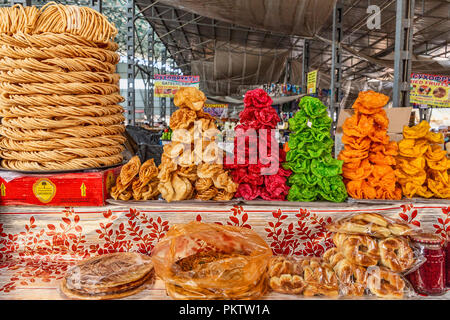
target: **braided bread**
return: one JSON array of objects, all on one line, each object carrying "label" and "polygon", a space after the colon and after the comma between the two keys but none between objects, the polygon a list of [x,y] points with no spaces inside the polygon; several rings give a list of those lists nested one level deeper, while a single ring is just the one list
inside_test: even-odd
[{"label": "braided bread", "polygon": [[[0,49],[0,56],[17,59],[35,58],[36,59],[68,58],[78,57],[87,58],[94,58],[100,61],[115,64],[119,63],[120,57],[113,49],[108,50],[103,48],[94,47],[82,45],[72,45],[69,44],[65,45],[57,45],[49,47],[44,47],[40,48],[34,47],[26,47],[24,48],[16,46],[15,47],[3,45]],[[7,42],[3,41],[1,42],[5,43]]]},{"label": "braided bread", "polygon": [[6,138],[0,138],[0,147],[6,149],[16,151],[39,151],[60,149],[72,147],[77,148],[92,148],[104,146],[112,146],[124,143],[126,138],[121,135],[112,135],[110,136],[103,136],[88,138],[77,138],[55,139],[48,140],[44,143],[33,141],[25,141],[13,140]]},{"label": "braided bread", "polygon": [[41,162],[58,161],[64,161],[79,158],[91,158],[112,156],[120,153],[125,149],[121,144],[116,146],[105,146],[93,148],[65,148],[57,150],[37,151],[25,151],[21,152],[13,151],[1,151],[0,156],[4,159],[8,160],[31,161]]},{"label": "braided bread", "polygon": [[343,218],[327,226],[327,229],[333,232],[355,234],[370,235],[379,238],[385,238],[392,235],[399,236],[411,234],[412,229],[408,224],[387,219],[381,215],[376,213],[360,213],[362,214],[353,215]]},{"label": "braided bread", "polygon": [[343,255],[337,248],[331,248],[324,253],[323,257],[324,261],[330,264],[335,272],[340,282],[341,291],[343,295],[350,296],[363,296],[367,283],[367,272],[365,268],[361,266],[356,265],[347,260]]},{"label": "braided bread", "polygon": [[94,125],[90,125],[88,126],[77,126],[66,128],[43,130],[33,129],[35,130],[28,130],[20,128],[11,128],[0,126],[0,134],[8,138],[13,140],[32,141],[36,141],[50,139],[61,139],[70,138],[95,137],[104,135],[106,136],[119,134],[125,131],[124,125],[112,125],[107,127]]},{"label": "braided bread", "polygon": [[395,272],[402,272],[408,269],[413,265],[415,260],[413,252],[408,243],[405,239],[401,238],[392,238],[387,238],[380,241],[379,244],[381,260],[381,264],[386,267]]},{"label": "braided bread", "polygon": [[120,154],[105,157],[87,158],[78,158],[69,160],[61,161],[55,161],[41,162],[31,161],[9,160],[2,160],[1,165],[5,168],[12,170],[25,171],[40,171],[63,170],[70,170],[75,168],[80,169],[96,168],[99,167],[110,166],[122,162],[123,158]]},{"label": "braided bread", "polygon": [[[119,93],[119,76],[114,72],[120,57],[116,52],[118,45],[113,40],[117,33],[116,28],[102,15],[91,8],[61,5],[54,3],[49,3],[41,8],[16,6],[0,9],[0,114],[1,119],[0,134],[5,137],[0,140],[0,155],[4,159],[1,163],[3,167],[16,170],[65,170],[90,168],[116,164],[122,161],[124,122],[123,108],[117,104],[124,100]],[[122,199],[130,198],[130,193],[125,190],[117,195]]]},{"label": "braided bread", "polygon": [[335,236],[338,249],[342,252],[346,259],[347,259],[352,263],[362,266],[373,266],[377,265],[380,258],[379,249],[378,244],[376,240],[368,236],[356,235],[347,235],[343,236]]},{"label": "braided bread", "polygon": [[41,34],[32,34],[16,33],[11,35],[3,34],[0,28],[0,43],[9,46],[17,48],[29,49],[36,48],[45,50],[49,48],[61,46],[70,46],[65,48],[69,50],[74,46],[78,45],[91,48],[95,50],[95,52],[101,52],[94,49],[102,49],[115,52],[118,48],[118,44],[112,41],[96,43],[96,42],[88,40],[80,36],[69,34],[61,34],[50,32],[45,32]]},{"label": "braided bread", "polygon": [[100,117],[89,117],[91,116],[77,117],[69,116],[65,117],[61,117],[57,119],[45,118],[20,117],[18,118],[2,118],[2,125],[8,127],[17,127],[25,129],[39,129],[44,127],[49,129],[60,128],[66,128],[73,124],[73,126],[94,125],[103,126],[114,125],[119,124],[123,122],[125,118],[122,114],[117,114],[113,115],[109,115]]},{"label": "braided bread", "polygon": [[368,271],[369,275],[367,279],[368,289],[374,294],[379,297],[391,299],[399,299],[403,298],[405,283],[399,275],[385,268],[380,267],[376,267]]},{"label": "braided bread", "polygon": [[16,106],[8,108],[5,108],[0,111],[0,116],[5,117],[14,117],[21,116],[49,118],[54,117],[82,116],[99,117],[110,115],[121,114],[125,110],[119,105],[109,105],[107,106],[87,106],[77,107],[63,106],[59,106],[55,108],[51,108],[42,106],[28,107]]},{"label": "braided bread", "polygon": [[272,290],[276,292],[284,293],[289,294],[301,294],[305,288],[306,284],[302,277],[303,273],[302,269],[299,262],[292,258],[286,257],[274,257],[270,259],[268,271],[269,277],[269,285]]},{"label": "braided bread", "polygon": [[317,258],[306,258],[301,262],[301,266],[303,271],[303,278],[306,283],[306,286],[303,292],[303,296],[310,296],[323,295],[331,297],[335,297],[339,295],[339,289],[337,276],[330,265],[323,262]]}]

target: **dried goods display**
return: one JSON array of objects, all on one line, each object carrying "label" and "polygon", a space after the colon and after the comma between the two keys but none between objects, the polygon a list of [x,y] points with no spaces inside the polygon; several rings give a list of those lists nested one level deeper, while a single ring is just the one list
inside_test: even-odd
[{"label": "dried goods display", "polygon": [[174,103],[179,109],[174,112],[170,119],[170,126],[173,131],[172,142],[164,146],[164,150],[159,168],[158,178],[160,182],[158,188],[163,198],[169,202],[189,199],[210,200],[231,200],[238,187],[232,180],[227,171],[223,169],[221,153],[215,139],[218,130],[213,117],[203,111],[203,107],[206,100],[204,93],[194,87],[184,87],[177,91],[174,98]]},{"label": "dried goods display", "polygon": [[415,195],[426,198],[436,197],[437,198],[450,199],[450,181],[449,177],[450,163],[450,158],[446,155],[446,151],[438,145],[444,143],[443,134],[430,131],[430,126],[428,122],[424,120],[414,127],[404,127],[403,132],[404,139],[399,142],[399,154],[395,173],[402,188],[403,194],[408,198],[414,197]]},{"label": "dried goods display", "polygon": [[2,118],[0,128],[0,154],[2,167],[16,170],[31,171],[66,170],[93,168],[117,164],[122,161],[124,122],[123,109],[118,103],[123,101],[119,89],[119,75],[115,73],[116,65],[119,61],[119,55],[115,52],[119,46],[113,41],[118,31],[103,15],[88,7],[69,6],[50,3],[41,8],[16,6],[0,9],[0,114]]},{"label": "dried goods display", "polygon": [[309,201],[324,200],[336,202],[343,202],[347,197],[347,192],[341,176],[343,161],[334,159],[331,155],[332,148],[334,143],[330,135],[332,119],[328,116],[326,107],[318,98],[308,97],[303,97],[300,102],[300,110],[289,121],[290,130],[294,132],[289,135],[289,151],[287,152],[286,161],[283,165],[286,169],[290,169],[293,173],[289,178],[289,185],[291,185],[288,196],[288,201]]},{"label": "dried goods display", "polygon": [[117,177],[115,185],[111,188],[111,195],[114,199],[118,199],[126,201],[131,199],[138,200],[152,200],[157,199],[160,193],[158,189],[159,180],[158,179],[158,169],[155,164],[154,159],[150,159],[146,161],[141,165],[141,162],[138,156],[134,156],[130,161],[121,168],[120,175]]},{"label": "dried goods display", "polygon": [[395,157],[398,153],[398,147],[396,141],[390,141],[387,131],[389,120],[383,107],[388,103],[389,97],[373,91],[360,92],[357,99],[353,105],[355,111],[354,115],[347,119],[343,126],[343,130],[344,134],[342,140],[345,146],[338,156],[339,159],[344,161],[343,170],[343,175],[348,194],[355,199],[385,199],[398,200],[402,198],[402,193],[401,189],[397,184],[397,179],[393,167],[396,163]]},{"label": "dried goods display", "polygon": [[253,200],[257,198],[261,198],[265,200],[285,200],[289,190],[287,183],[287,178],[291,172],[282,168],[281,164],[285,161],[285,153],[276,140],[274,130],[280,119],[275,109],[271,106],[273,101],[267,93],[261,89],[254,89],[256,90],[247,91],[244,98],[244,110],[239,114],[240,124],[235,128],[234,155],[234,160],[230,163],[226,162],[225,167],[232,170],[231,174],[234,182],[240,184],[234,197],[238,198],[241,197],[246,200]]}]

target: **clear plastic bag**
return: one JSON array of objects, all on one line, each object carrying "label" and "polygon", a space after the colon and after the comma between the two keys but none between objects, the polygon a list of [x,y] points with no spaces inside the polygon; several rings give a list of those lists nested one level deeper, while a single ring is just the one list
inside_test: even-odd
[{"label": "clear plastic bag", "polygon": [[384,266],[392,271],[401,273],[405,275],[416,270],[419,266],[425,262],[425,259],[418,249],[411,245],[407,237],[392,237],[381,239],[364,235],[358,235],[339,233],[333,234],[333,241],[337,249],[345,259],[354,264],[366,267],[377,266]]},{"label": "clear plastic bag", "polygon": [[326,251],[323,256],[323,260],[327,263],[332,266],[339,283],[340,296],[345,297],[361,297],[371,295],[381,298],[394,299],[399,299],[407,297],[413,297],[415,293],[410,283],[406,280],[402,274],[394,272],[383,266],[376,266],[364,267],[351,262],[336,248],[331,248]]},{"label": "clear plastic bag", "polygon": [[281,293],[302,295],[306,297],[320,296],[335,297],[339,297],[339,285],[338,280],[331,266],[319,258],[311,257],[306,257],[301,259],[297,259],[292,257],[279,256],[272,258],[269,264],[269,286],[273,291]]},{"label": "clear plastic bag", "polygon": [[369,267],[367,270],[368,275],[367,280],[367,287],[370,294],[375,296],[379,298],[388,299],[399,299],[410,298],[416,296],[416,294],[411,284],[403,276],[384,267],[374,266],[376,267]]},{"label": "clear plastic bag", "polygon": [[327,229],[333,232],[339,233],[352,234],[367,235],[379,238],[385,238],[395,236],[402,236],[411,235],[417,233],[418,229],[416,226],[392,219],[376,213],[356,213],[358,214],[353,214],[340,219],[331,224],[327,225]]},{"label": "clear plastic bag", "polygon": [[196,222],[185,224],[179,224],[173,225],[166,235],[154,248],[152,256],[156,275],[165,281],[167,293],[174,299],[255,299],[261,296],[267,291],[268,285],[267,268],[269,259],[272,255],[272,251],[262,238],[253,231],[249,229],[232,226],[226,226]]},{"label": "clear plastic bag", "polygon": [[322,257],[324,261],[330,265],[333,269],[339,282],[339,288],[342,296],[359,297],[364,296],[366,292],[367,282],[367,270],[365,267],[352,263],[336,248],[331,248],[326,251]]}]

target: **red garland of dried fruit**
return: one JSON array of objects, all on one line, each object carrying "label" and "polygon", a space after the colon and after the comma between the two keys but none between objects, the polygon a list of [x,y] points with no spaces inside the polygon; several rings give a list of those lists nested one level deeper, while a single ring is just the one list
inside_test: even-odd
[{"label": "red garland of dried fruit", "polygon": [[[224,167],[232,170],[231,175],[234,182],[240,183],[234,198],[242,197],[246,200],[253,200],[259,197],[265,200],[280,201],[285,201],[289,190],[287,183],[287,178],[291,172],[282,168],[281,163],[285,162],[285,152],[277,145],[272,147],[279,148],[278,168],[267,175],[261,175],[261,168],[270,168],[270,163],[265,164],[261,163],[260,158],[261,154],[267,151],[267,155],[273,159],[271,155],[272,146],[270,132],[268,132],[266,141],[262,141],[259,129],[275,129],[280,119],[275,109],[271,107],[273,101],[267,93],[261,89],[256,89],[246,92],[244,99],[244,109],[240,114],[240,124],[235,128],[236,135],[234,143],[234,162],[230,164],[225,161]],[[249,136],[245,138],[245,145],[243,139],[238,139],[239,135],[245,135],[245,131],[254,129],[257,134],[256,147],[254,151],[258,151],[258,159],[256,164],[250,164]],[[242,152],[245,149],[245,163],[238,163],[238,151]],[[259,150],[259,146],[262,142],[266,150]],[[256,143],[253,140],[252,145]]]}]

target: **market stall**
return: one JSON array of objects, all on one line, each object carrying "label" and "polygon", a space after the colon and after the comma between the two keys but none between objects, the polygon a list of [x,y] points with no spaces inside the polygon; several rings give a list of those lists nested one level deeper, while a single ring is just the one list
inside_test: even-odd
[{"label": "market stall", "polygon": [[[375,212],[404,221],[413,222],[423,228],[444,235],[450,224],[449,201],[421,201],[399,202],[394,201],[375,204],[354,201],[336,206],[331,209],[327,203],[277,204],[247,204],[236,201],[230,204],[194,203],[138,203],[108,205],[104,207],[66,208],[2,208],[2,252],[1,293],[2,299],[62,299],[66,298],[59,292],[59,284],[69,266],[82,259],[100,254],[124,250],[150,254],[153,248],[173,224],[193,221],[214,222],[248,227],[256,231],[273,249],[276,254],[303,255],[321,255],[332,245],[331,234],[323,227],[328,223],[351,213],[364,212]],[[154,285],[126,299],[166,299],[170,297],[166,294],[163,280],[157,280]],[[301,299],[301,296],[270,293],[265,296],[266,299]],[[410,299],[424,299],[423,294]],[[448,295],[443,295],[439,299],[448,299]]]},{"label": "market stall", "polygon": [[[228,125],[226,131],[233,131],[231,138],[222,140],[224,133],[218,130],[215,113],[222,115],[224,107],[207,103],[207,95],[195,86],[177,87],[168,126],[160,138],[139,127],[125,127],[116,67],[119,60],[116,29],[102,14],[90,8],[52,4],[40,8],[15,6],[0,9],[0,20],[13,22],[0,25],[0,157],[0,299],[298,299],[331,298],[354,299],[448,299],[447,288],[450,278],[450,247],[446,243],[450,226],[450,160],[444,148],[444,134],[433,131],[427,120],[410,123],[408,114],[393,132],[391,123],[399,120],[392,109],[386,109],[391,97],[372,90],[361,90],[352,103],[352,109],[338,125],[333,112],[318,98],[299,93],[297,85],[294,95],[272,98],[263,84],[244,91],[243,99],[209,96],[210,102],[238,101],[244,105],[233,126]],[[266,83],[280,77],[283,70],[270,56],[258,60],[258,71],[265,60],[272,69]],[[318,17],[305,15],[310,21],[303,29],[302,36],[314,36],[321,28]],[[296,110],[284,113],[274,107],[278,102],[296,101]],[[130,89],[127,112],[135,112]],[[324,16],[330,16],[333,1],[328,1]],[[286,142],[277,135],[281,122],[284,131]],[[199,10],[195,4],[188,2],[188,10]],[[262,22],[256,20],[248,22],[253,28]],[[314,1],[305,1],[306,7],[314,7]],[[242,72],[229,69],[228,76]],[[199,88],[209,88],[210,79]],[[285,61],[287,52],[277,58]]]}]

